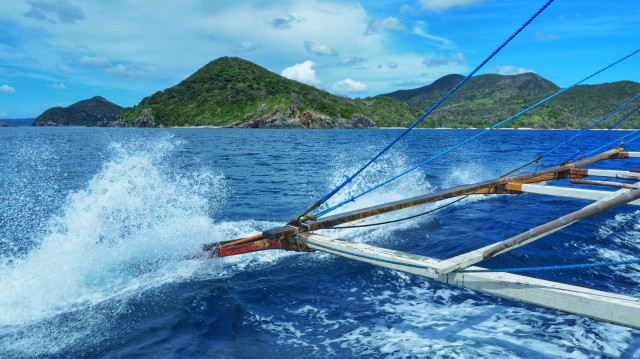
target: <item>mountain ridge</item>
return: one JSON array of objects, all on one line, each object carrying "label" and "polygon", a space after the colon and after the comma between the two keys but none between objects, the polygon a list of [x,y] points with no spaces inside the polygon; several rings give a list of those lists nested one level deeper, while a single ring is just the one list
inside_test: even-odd
[{"label": "mountain ridge", "polygon": [[67,107],[54,107],[45,111],[33,121],[33,126],[106,126],[117,121],[118,115],[124,108],[113,103],[100,96],[95,96],[91,98],[77,102]]},{"label": "mountain ridge", "polygon": [[[427,118],[422,123],[420,127],[487,128],[558,92],[560,87],[534,73],[525,73],[511,76],[492,74],[488,74],[472,77]],[[554,98],[509,123],[504,127],[565,128],[585,128],[602,118],[635,96],[640,92],[640,84],[630,81],[619,81],[610,83],[591,85],[579,85]],[[402,90],[380,95],[399,99],[424,113],[462,79],[463,75],[447,75],[426,86],[410,90]],[[630,117],[621,128],[640,128],[640,116],[635,115]],[[626,111],[622,111],[596,128],[606,128],[622,117]]]},{"label": "mountain ridge", "polygon": [[230,57],[223,57],[212,61],[178,84],[145,98],[137,105],[120,114],[122,121],[129,123],[137,121],[146,109],[158,124],[166,126],[200,126],[259,127],[260,123],[275,125],[278,121],[286,127],[297,127],[304,124],[303,115],[313,118],[311,127],[304,125],[302,128],[333,128],[331,124],[355,122],[363,116],[372,120],[378,125],[393,124],[409,121],[419,115],[417,110],[395,99],[382,98],[351,99],[331,94],[323,90],[280,76],[246,60]]}]

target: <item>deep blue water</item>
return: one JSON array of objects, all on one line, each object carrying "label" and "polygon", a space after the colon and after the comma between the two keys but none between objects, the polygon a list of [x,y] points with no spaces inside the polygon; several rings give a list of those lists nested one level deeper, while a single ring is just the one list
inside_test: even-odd
[{"label": "deep blue water", "polygon": [[[386,357],[535,358],[640,358],[640,332],[629,329],[488,296],[320,253],[289,253],[272,251],[212,260],[183,260],[184,256],[198,252],[200,245],[249,235],[286,223],[358,168],[400,133],[396,130],[272,130],[40,128],[0,128],[0,357],[33,358],[167,357],[266,358]],[[458,254],[514,235],[585,205],[583,201],[520,195],[472,197],[430,215],[382,227],[322,232],[337,237],[440,258]],[[361,207],[500,176],[574,135],[574,131],[494,131],[344,208]],[[488,267],[555,265],[638,258],[640,249],[640,211],[624,207],[590,218],[539,241],[483,263]],[[472,130],[416,130],[335,199],[342,200],[428,158],[476,132]],[[640,265],[539,273],[535,276],[639,297]],[[590,167],[640,168],[640,160],[628,159]],[[555,165],[574,153],[565,149],[543,160],[540,167]],[[602,131],[582,137],[571,148],[581,148]],[[384,218],[399,218],[429,208],[423,207]],[[622,136],[625,132],[608,133],[599,143]],[[626,149],[640,150],[633,142]]]}]

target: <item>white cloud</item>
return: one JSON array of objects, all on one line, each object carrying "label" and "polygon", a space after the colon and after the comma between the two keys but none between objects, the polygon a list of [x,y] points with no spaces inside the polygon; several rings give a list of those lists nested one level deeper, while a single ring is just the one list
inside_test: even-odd
[{"label": "white cloud", "polygon": [[354,65],[359,63],[364,62],[364,59],[359,57],[345,57],[347,58],[343,58],[340,63],[343,65]]},{"label": "white cloud", "polygon": [[310,85],[315,86],[319,86],[322,82],[317,78],[316,73],[313,67],[315,65],[312,61],[308,60],[303,63],[294,65],[283,70],[281,75],[289,79],[301,82]]},{"label": "white cloud", "polygon": [[304,45],[307,50],[308,51],[317,55],[323,56],[336,56],[337,52],[322,42],[313,40],[313,41],[309,40],[304,42]]},{"label": "white cloud", "polygon": [[8,114],[9,113],[3,112],[1,114],[0,112],[0,117],[6,117]]},{"label": "white cloud", "polygon": [[236,44],[233,48],[232,46],[232,51],[237,52],[249,52],[253,51],[257,49],[259,45],[258,44],[251,41],[244,41],[238,44]]},{"label": "white cloud", "polygon": [[432,11],[441,12],[448,9],[452,7],[461,6],[466,7],[478,4],[484,0],[418,0],[417,3],[423,10],[428,10]]},{"label": "white cloud", "polygon": [[85,17],[82,7],[70,3],[66,0],[29,0],[28,2],[31,7],[30,11],[24,14],[24,16],[38,20],[45,20],[51,23],[57,23],[59,22],[68,24],[72,24],[79,20],[83,20]]},{"label": "white cloud", "polygon": [[128,65],[118,64],[107,71],[114,76],[125,79],[147,79],[151,77],[152,71],[143,67],[139,65],[134,64]]},{"label": "white cloud", "polygon": [[452,61],[459,63],[465,63],[469,61],[467,57],[461,52],[452,52],[448,54],[450,55],[449,56]]},{"label": "white cloud", "polygon": [[545,34],[541,32],[537,32],[534,36],[534,39],[541,42],[547,42],[556,40],[560,37],[558,35],[554,34]]},{"label": "white cloud", "polygon": [[[315,86],[325,86],[329,91],[332,85],[350,77],[366,84],[370,95],[388,92],[392,83],[412,79],[429,82],[447,73],[464,72],[466,64],[454,63],[446,54],[464,47],[449,46],[449,40],[430,34],[425,23],[410,23],[398,16],[398,21],[384,17],[372,24],[375,14],[368,13],[366,4],[333,0],[286,0],[282,2],[249,1],[245,2],[214,2],[204,1],[162,2],[150,8],[145,1],[112,0],[108,2],[67,0],[70,4],[80,4],[87,21],[77,21],[71,26],[35,21],[20,15],[30,9],[26,2],[8,2],[21,27],[20,47],[0,43],[0,56],[17,63],[23,56],[31,61],[21,61],[21,73],[43,73],[42,86],[59,82],[101,88],[127,88],[128,98],[117,103],[134,105],[140,98],[176,84],[215,58],[232,55],[234,49],[242,57],[270,70]],[[390,34],[391,29],[401,29],[402,24],[410,29],[419,26],[426,41],[421,45],[437,45],[442,51],[433,54],[443,56],[451,63],[433,68],[422,66],[423,57],[401,50],[391,39],[405,34]],[[369,27],[379,29],[378,33],[364,35]],[[294,63],[301,67],[294,71],[295,66],[285,69]],[[302,66],[308,60],[313,60],[312,65]],[[106,18],[110,24],[105,28]]]},{"label": "white cloud", "polygon": [[423,60],[423,64],[428,67],[431,68],[442,66],[449,64],[449,62],[446,58],[434,56],[430,56],[432,57],[428,57]]},{"label": "white cloud", "polygon": [[339,93],[364,93],[369,90],[368,86],[364,83],[347,78],[347,79],[334,83],[331,87],[332,90]]},{"label": "white cloud", "polygon": [[494,73],[502,75],[516,75],[524,73],[537,73],[533,70],[509,65],[499,65],[495,67],[487,70],[487,73]]},{"label": "white cloud", "polygon": [[83,56],[80,61],[81,65],[88,67],[105,67],[107,68],[112,66],[112,65],[108,57],[104,56]]},{"label": "white cloud", "polygon": [[65,84],[61,83],[55,83],[50,85],[51,88],[59,90],[66,90],[67,88]]},{"label": "white cloud", "polygon": [[302,18],[298,16],[290,14],[284,16],[278,17],[272,20],[269,24],[273,27],[277,29],[289,29],[293,23],[299,23],[304,21],[304,18]]},{"label": "white cloud", "polygon": [[373,20],[369,22],[367,29],[365,33],[367,35],[375,34],[383,30],[403,31],[406,30],[406,26],[400,22],[397,18],[393,17],[389,17],[381,20]]},{"label": "white cloud", "polygon": [[16,89],[6,84],[5,84],[1,86],[0,87],[0,92],[9,93],[16,93]]},{"label": "white cloud", "polygon": [[426,27],[426,24],[421,24],[421,26],[417,26],[413,29],[413,33],[426,39],[431,41],[436,45],[443,48],[450,47],[452,43],[451,41],[445,38],[433,35],[429,33],[422,27]]}]

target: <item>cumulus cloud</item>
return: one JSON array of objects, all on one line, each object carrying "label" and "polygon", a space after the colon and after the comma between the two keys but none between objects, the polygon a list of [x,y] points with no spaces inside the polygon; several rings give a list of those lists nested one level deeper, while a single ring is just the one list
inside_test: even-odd
[{"label": "cumulus cloud", "polygon": [[61,23],[72,24],[79,20],[83,20],[85,17],[83,9],[80,6],[71,4],[66,0],[29,0],[28,2],[31,7],[30,11],[24,14],[24,16],[38,20],[48,21],[52,23]]},{"label": "cumulus cloud", "polygon": [[[424,38],[433,42],[437,45],[445,48],[450,46],[451,45],[451,41],[445,38],[437,36],[431,34],[421,26],[417,26],[413,29],[413,33]],[[426,28],[426,24],[421,24],[424,25]]]},{"label": "cumulus cloud", "polygon": [[83,56],[80,61],[81,65],[88,67],[111,67],[112,65],[109,59],[105,56]]},{"label": "cumulus cloud", "polygon": [[286,29],[290,28],[292,23],[298,23],[304,21],[304,18],[303,18],[290,14],[281,17],[277,17],[268,23],[273,27],[277,29]]},{"label": "cumulus cloud", "polygon": [[365,33],[367,35],[378,33],[381,31],[385,30],[402,31],[406,30],[405,25],[400,22],[397,18],[393,17],[387,17],[389,18],[378,20],[373,20],[369,22],[367,29]]},{"label": "cumulus cloud", "polygon": [[51,88],[59,90],[63,90],[67,89],[66,85],[62,83],[55,83],[50,85]]},{"label": "cumulus cloud", "polygon": [[423,64],[428,67],[431,68],[448,65],[452,63],[455,64],[463,64],[469,61],[467,57],[461,52],[449,52],[448,57],[444,56],[434,56],[428,57],[423,60]]},{"label": "cumulus cloud", "polygon": [[465,63],[469,61],[467,57],[461,52],[453,52],[448,54],[451,60],[460,64]]},{"label": "cumulus cloud", "polygon": [[0,92],[7,93],[16,93],[16,89],[6,84],[5,84],[1,86],[0,87]]},{"label": "cumulus cloud", "polygon": [[118,64],[108,70],[109,74],[120,78],[127,79],[147,79],[151,77],[151,71],[139,65],[134,64],[126,65]]},{"label": "cumulus cloud", "polygon": [[448,59],[440,57],[434,56],[433,57],[429,57],[424,59],[423,62],[424,65],[430,68],[442,66],[446,65],[449,63]]},{"label": "cumulus cloud", "polygon": [[345,57],[347,58],[343,58],[340,63],[343,65],[354,65],[359,63],[364,62],[364,59],[359,57]]},{"label": "cumulus cloud", "polygon": [[547,42],[557,40],[559,36],[555,34],[545,34],[541,32],[537,32],[534,36],[534,39],[541,42]]},{"label": "cumulus cloud", "polygon": [[363,93],[368,91],[368,87],[365,83],[357,81],[347,78],[347,79],[334,83],[331,87],[332,90],[341,93]]},{"label": "cumulus cloud", "polygon": [[523,68],[510,65],[499,65],[491,69],[487,70],[487,73],[494,73],[502,75],[516,75],[524,73],[536,73],[534,70],[530,69]]},{"label": "cumulus cloud", "polygon": [[308,51],[317,55],[324,56],[337,56],[337,52],[333,49],[328,46],[324,43],[317,41],[313,41],[309,40],[304,42],[305,47]]},{"label": "cumulus cloud", "polygon": [[282,76],[292,80],[298,81],[310,85],[315,86],[319,86],[321,83],[317,76],[315,71],[312,67],[315,65],[312,61],[308,60],[301,64],[296,64],[283,70],[281,74]]},{"label": "cumulus cloud", "polygon": [[251,41],[245,41],[235,45],[232,49],[232,51],[237,52],[250,52],[255,50],[258,48],[258,44]]},{"label": "cumulus cloud", "polygon": [[453,7],[460,6],[466,7],[478,4],[484,0],[418,0],[417,3],[423,10],[428,10],[437,12],[441,12],[448,9]]}]

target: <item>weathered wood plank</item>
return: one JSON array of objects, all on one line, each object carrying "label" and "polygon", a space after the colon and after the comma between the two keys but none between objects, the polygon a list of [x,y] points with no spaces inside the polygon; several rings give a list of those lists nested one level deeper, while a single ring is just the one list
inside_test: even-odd
[{"label": "weathered wood plank", "polygon": [[[420,276],[438,281],[508,299],[628,327],[640,329],[640,300],[633,297],[609,293],[601,291],[508,273],[493,272],[437,274],[437,269],[441,261],[435,259],[377,247],[362,243],[353,243],[311,233],[305,233],[300,236],[310,248],[343,257],[379,266]],[[483,269],[479,267],[470,267],[474,270]]]}]

